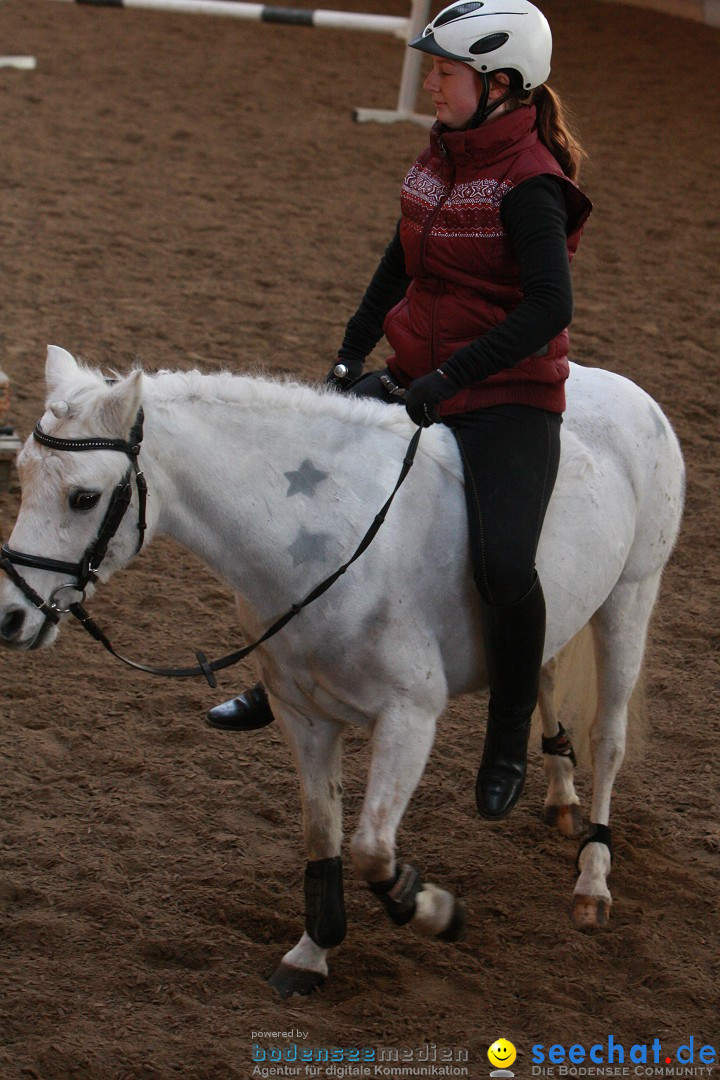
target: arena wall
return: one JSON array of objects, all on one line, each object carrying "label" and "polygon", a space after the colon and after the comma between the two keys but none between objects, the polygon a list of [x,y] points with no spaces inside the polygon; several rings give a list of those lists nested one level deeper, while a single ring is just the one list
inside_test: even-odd
[{"label": "arena wall", "polygon": [[608,2],[615,2],[629,4],[633,6],[651,8],[671,15],[675,15],[702,22],[708,25],[720,27],[720,0],[608,0]]}]

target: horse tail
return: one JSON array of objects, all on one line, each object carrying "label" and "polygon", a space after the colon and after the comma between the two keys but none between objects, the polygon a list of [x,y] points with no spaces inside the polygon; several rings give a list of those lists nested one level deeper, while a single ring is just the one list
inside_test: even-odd
[{"label": "horse tail", "polygon": [[[590,732],[599,706],[598,678],[599,674],[594,632],[591,623],[587,623],[563,648],[556,658],[554,697],[557,714],[571,738],[579,763],[586,768],[591,767]],[[645,701],[645,681],[643,668],[636,683],[628,705],[628,725],[625,764],[637,761],[643,757],[647,730],[647,713]]]}]

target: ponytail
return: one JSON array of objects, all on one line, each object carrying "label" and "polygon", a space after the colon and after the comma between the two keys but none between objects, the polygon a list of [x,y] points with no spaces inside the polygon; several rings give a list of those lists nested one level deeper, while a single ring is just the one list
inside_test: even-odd
[{"label": "ponytail", "polygon": [[587,156],[568,118],[566,110],[557,92],[545,83],[531,91],[522,103],[535,105],[537,113],[537,129],[540,140],[551,152],[567,176],[572,180],[576,180],[582,163]]},{"label": "ponytail", "polygon": [[577,179],[581,165],[588,156],[581,143],[568,116],[568,112],[558,93],[546,83],[528,91],[523,88],[522,75],[515,69],[500,69],[509,79],[509,88],[504,98],[497,99],[494,104],[495,108],[506,100],[510,109],[522,106],[535,105],[537,115],[537,129],[540,140],[552,154],[568,178],[574,181]]}]

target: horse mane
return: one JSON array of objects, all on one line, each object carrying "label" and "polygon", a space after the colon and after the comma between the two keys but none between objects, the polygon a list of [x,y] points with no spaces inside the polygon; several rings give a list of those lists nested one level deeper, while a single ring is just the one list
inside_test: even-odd
[{"label": "horse mane", "polygon": [[288,376],[273,376],[262,373],[252,374],[237,374],[227,371],[207,373],[194,369],[189,371],[162,370],[144,377],[158,388],[158,400],[168,404],[191,401],[211,405],[217,404],[244,405],[261,410],[268,408],[300,412],[309,416],[327,416],[366,426],[375,426],[404,433],[411,430],[412,425],[404,411],[387,409],[380,401],[356,398],[330,390],[323,385],[300,382]]},{"label": "horse mane", "polygon": [[[300,382],[288,376],[270,376],[264,373],[238,374],[227,371],[208,373],[194,369],[185,371],[163,369],[153,373],[143,372],[144,385],[156,404],[163,407],[190,402],[209,405],[241,405],[261,411],[269,409],[301,413],[311,419],[331,418],[352,425],[379,428],[396,434],[409,441],[415,429],[404,408],[391,408],[377,400],[338,393],[322,385]],[[437,425],[424,433],[418,448],[455,477],[462,479],[462,470],[454,439],[444,427]],[[72,403],[83,406],[100,389],[107,389],[106,377],[98,370],[80,363],[81,379],[72,391]],[[113,377],[122,378],[120,374],[113,371]]]}]

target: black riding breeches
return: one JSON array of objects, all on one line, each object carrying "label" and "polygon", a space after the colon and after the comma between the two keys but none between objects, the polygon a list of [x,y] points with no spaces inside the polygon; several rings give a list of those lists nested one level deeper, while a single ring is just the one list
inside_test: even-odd
[{"label": "black riding breeches", "polygon": [[471,555],[476,585],[484,601],[492,606],[509,606],[524,597],[532,587],[535,577],[535,559],[543,523],[558,471],[562,415],[523,405],[502,405],[447,417],[443,420],[455,434],[463,460]]},{"label": "black riding breeches", "polygon": [[[558,471],[562,415],[523,405],[502,405],[445,417],[443,422],[453,431],[459,446],[464,469],[471,555],[476,585],[484,601],[493,606],[509,606],[524,597],[532,587],[535,577],[535,561],[541,530]],[[372,372],[360,379],[351,389],[351,393],[397,403],[380,383],[381,372]]]}]

